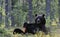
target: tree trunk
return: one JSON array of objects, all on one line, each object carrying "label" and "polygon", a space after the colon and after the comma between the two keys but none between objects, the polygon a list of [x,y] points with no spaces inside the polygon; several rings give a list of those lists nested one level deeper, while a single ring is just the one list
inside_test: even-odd
[{"label": "tree trunk", "polygon": [[[11,26],[14,27],[15,27],[15,22],[14,15],[10,14],[11,20]],[[17,0],[16,1],[12,0],[11,1],[11,10],[12,12],[15,4],[15,3]]]},{"label": "tree trunk", "polygon": [[46,0],[46,17],[47,19],[50,14],[50,0]]},{"label": "tree trunk", "polygon": [[[54,18],[55,8],[54,10],[55,4],[53,4],[55,3],[51,4],[51,7],[50,18],[52,22]],[[51,2],[56,2],[53,0],[51,0]]]},{"label": "tree trunk", "polygon": [[8,0],[5,0],[5,11],[6,15],[5,20],[5,27],[8,27],[8,16],[7,18],[8,10]]},{"label": "tree trunk", "polygon": [[33,22],[32,19],[33,21],[32,9],[32,0],[28,0],[29,7],[28,18],[30,20],[28,20],[31,24]]},{"label": "tree trunk", "polygon": [[[49,20],[50,20],[49,16],[50,18],[50,11],[51,11],[50,7],[51,9],[50,4],[51,1],[50,0],[46,0],[46,19],[48,19],[49,17]],[[51,21],[50,21],[48,21],[49,28],[51,29]],[[49,32],[50,32],[50,31],[49,30]]]},{"label": "tree trunk", "polygon": [[0,24],[2,24],[2,0],[0,0],[0,8],[1,6],[0,13]]},{"label": "tree trunk", "polygon": [[11,0],[5,0],[5,14],[6,12],[5,23],[6,27],[9,27],[9,23],[8,18],[10,20],[11,15],[10,17],[11,9]]},{"label": "tree trunk", "polygon": [[60,22],[60,0],[57,1],[59,2],[58,6],[59,10],[58,8],[59,12],[58,10],[59,14],[59,24]]}]

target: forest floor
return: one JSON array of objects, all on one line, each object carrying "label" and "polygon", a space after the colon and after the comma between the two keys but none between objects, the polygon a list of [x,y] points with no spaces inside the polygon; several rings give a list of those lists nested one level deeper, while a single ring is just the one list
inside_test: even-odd
[{"label": "forest floor", "polygon": [[19,34],[13,35],[13,32],[14,28],[9,28],[11,29],[6,29],[6,33],[2,34],[0,34],[0,37],[60,37],[60,29],[57,29],[53,31],[53,29],[50,33],[49,31],[49,34],[45,35],[44,33],[40,31],[41,32],[34,34],[36,35],[28,34]]}]

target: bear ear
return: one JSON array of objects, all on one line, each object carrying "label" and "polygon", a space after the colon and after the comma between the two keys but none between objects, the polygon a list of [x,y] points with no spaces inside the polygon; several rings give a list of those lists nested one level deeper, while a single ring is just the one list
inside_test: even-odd
[{"label": "bear ear", "polygon": [[46,14],[42,14],[42,17],[46,16],[44,15]]},{"label": "bear ear", "polygon": [[35,18],[37,15],[38,14],[35,14]]}]

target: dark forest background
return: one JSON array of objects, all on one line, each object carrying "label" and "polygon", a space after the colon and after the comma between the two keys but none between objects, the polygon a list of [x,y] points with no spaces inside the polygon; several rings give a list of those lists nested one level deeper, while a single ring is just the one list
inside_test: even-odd
[{"label": "dark forest background", "polygon": [[[22,29],[22,27],[25,21],[26,22],[32,22],[30,23],[34,22],[35,17],[33,16],[36,14],[45,14],[46,22],[46,26],[49,31],[49,34],[45,37],[58,37],[60,33],[59,34],[60,30],[59,31],[60,27],[60,0],[0,0],[0,36],[3,37],[14,37],[12,33],[15,28],[17,28],[17,27]],[[34,36],[38,37],[41,37],[40,34],[35,34],[37,35],[33,35],[29,36],[31,35],[26,36],[27,37],[33,37],[31,36],[36,37]],[[25,34],[24,36],[21,37],[25,37]],[[17,35],[16,37],[18,37]],[[45,36],[45,35],[44,34],[44,36]]]}]

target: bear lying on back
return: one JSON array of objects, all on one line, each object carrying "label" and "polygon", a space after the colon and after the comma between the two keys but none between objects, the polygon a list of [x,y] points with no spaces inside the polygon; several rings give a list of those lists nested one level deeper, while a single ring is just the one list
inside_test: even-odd
[{"label": "bear lying on back", "polygon": [[36,19],[35,17],[35,23],[29,23],[25,22],[23,26],[24,29],[25,27],[25,32],[24,32],[20,29],[16,28],[15,30],[14,28],[13,35],[15,31],[15,33],[16,33],[20,33],[18,34],[23,33],[23,34],[28,33],[35,34],[38,29],[40,30],[38,31],[42,31],[46,33],[46,29],[45,25],[46,21],[44,17],[45,15],[44,14],[40,15],[35,14]]}]

